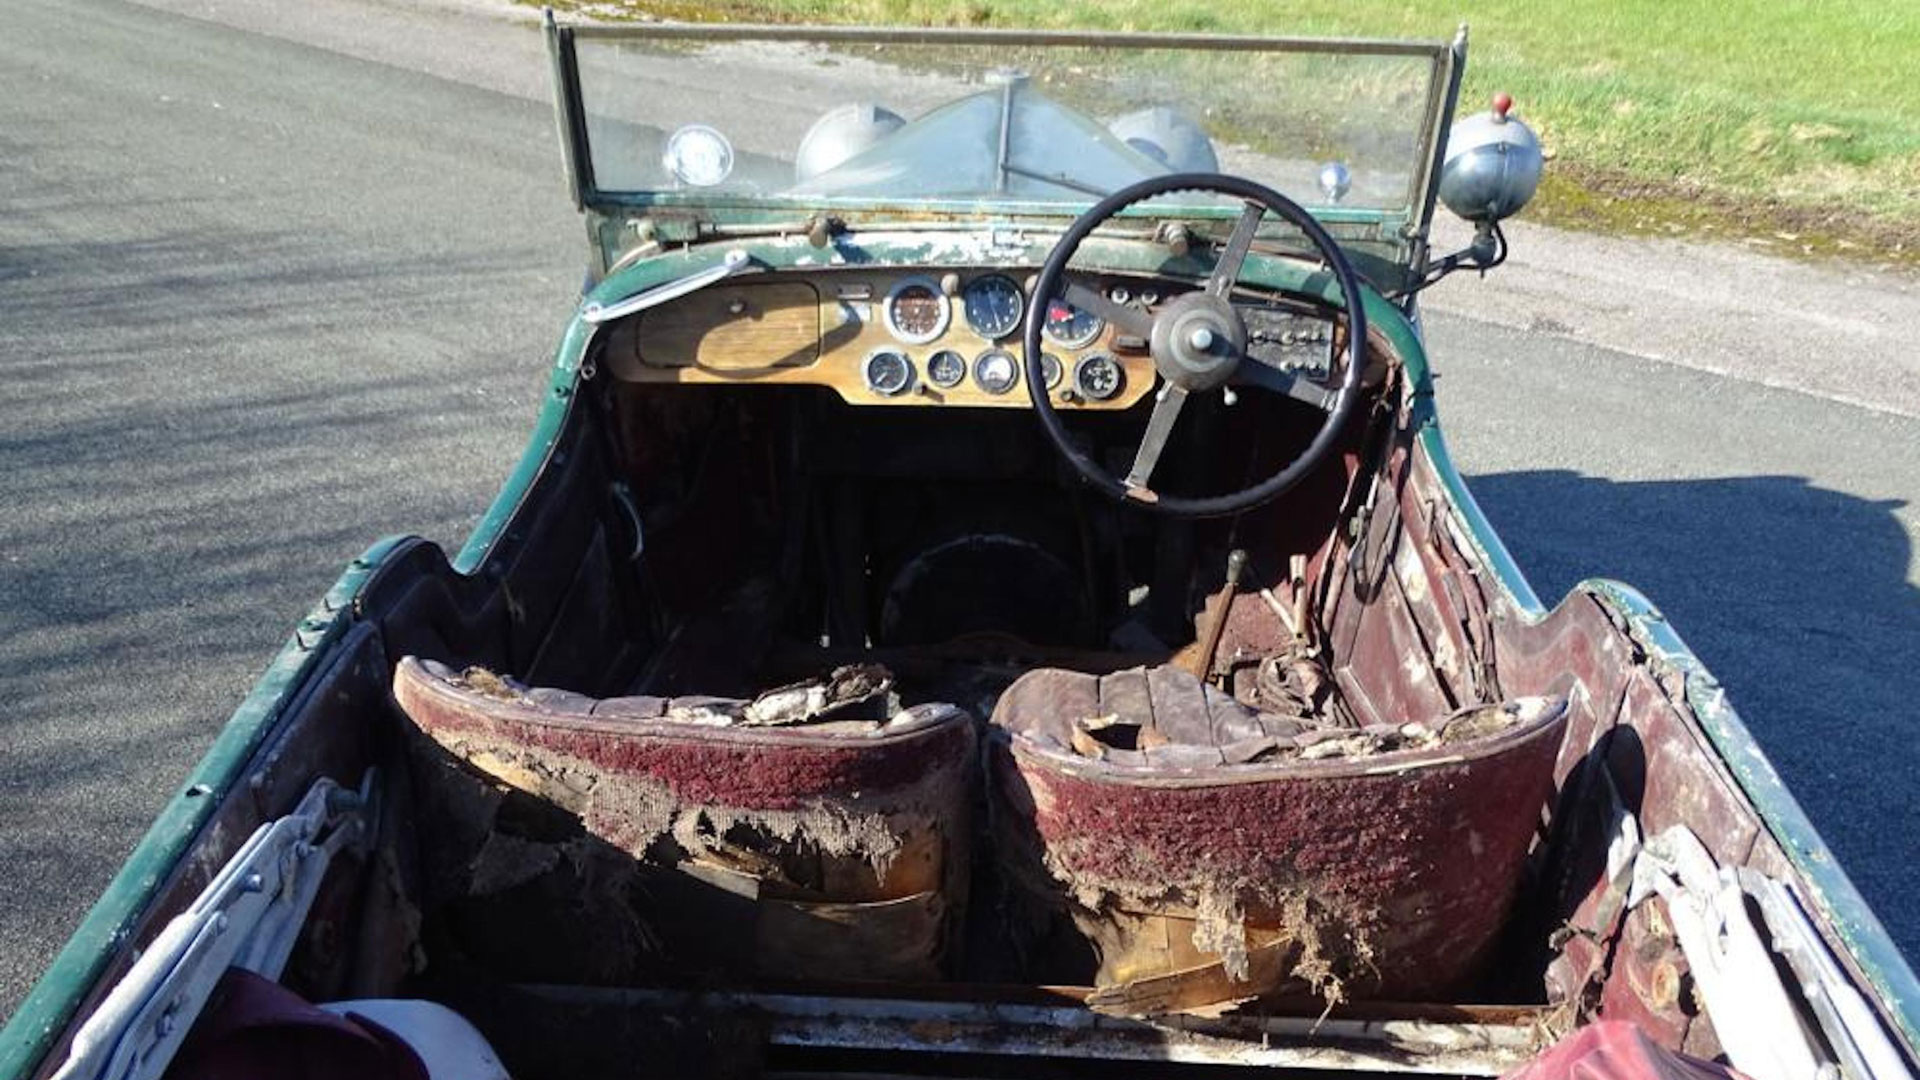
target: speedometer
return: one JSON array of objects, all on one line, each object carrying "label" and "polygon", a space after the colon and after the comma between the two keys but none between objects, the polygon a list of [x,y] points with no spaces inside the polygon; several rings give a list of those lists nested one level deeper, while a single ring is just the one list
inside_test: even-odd
[{"label": "speedometer", "polygon": [[999,275],[989,275],[974,279],[963,291],[963,309],[968,324],[982,337],[991,341],[1007,336],[1019,328],[1024,311],[1025,299],[1020,287],[1009,278]]},{"label": "speedometer", "polygon": [[1046,336],[1058,344],[1071,348],[1082,348],[1093,343],[1105,328],[1105,322],[1097,316],[1082,311],[1060,300],[1054,300],[1049,303],[1044,327]]},{"label": "speedometer", "polygon": [[926,277],[909,277],[898,282],[888,294],[882,312],[887,329],[898,339],[909,344],[925,344],[939,337],[947,328],[951,314],[948,299],[936,282]]}]

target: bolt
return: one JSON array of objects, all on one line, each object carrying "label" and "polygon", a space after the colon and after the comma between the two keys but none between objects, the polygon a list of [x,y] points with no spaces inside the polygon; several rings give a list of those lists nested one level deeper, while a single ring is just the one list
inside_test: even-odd
[{"label": "bolt", "polygon": [[1211,330],[1205,327],[1200,327],[1193,330],[1189,337],[1190,346],[1198,351],[1205,352],[1210,350],[1213,346],[1215,338]]}]

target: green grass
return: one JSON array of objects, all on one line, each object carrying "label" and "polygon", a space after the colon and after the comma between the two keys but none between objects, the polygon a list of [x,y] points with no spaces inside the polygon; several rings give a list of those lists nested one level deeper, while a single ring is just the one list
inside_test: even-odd
[{"label": "green grass", "polygon": [[1131,0],[610,0],[581,6],[598,15],[616,11],[681,19],[1201,31],[1445,38],[1463,18],[1474,24],[1463,103],[1476,111],[1495,89],[1508,90],[1548,147],[1550,178],[1529,217],[1614,230],[1724,234],[1791,251],[1846,252],[1920,266],[1920,4],[1910,0],[1524,0],[1487,9],[1458,0]]}]

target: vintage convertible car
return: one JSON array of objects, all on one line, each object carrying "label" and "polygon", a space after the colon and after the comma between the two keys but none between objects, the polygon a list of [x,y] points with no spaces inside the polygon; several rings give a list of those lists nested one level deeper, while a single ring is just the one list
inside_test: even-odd
[{"label": "vintage convertible car", "polygon": [[[407,537],[368,549],[311,612],[5,1032],[5,1077],[418,1076],[1179,1076],[1268,1066],[1292,1075],[1907,1077],[1920,1041],[1920,987],[1697,660],[1638,593],[1597,581],[1544,608],[1477,509],[1441,441],[1416,297],[1447,271],[1492,268],[1540,173],[1539,144],[1506,102],[1454,123],[1466,44],[1213,37],[558,24],[548,16],[563,145],[593,264],[523,462],[459,554]],[[1429,247],[1439,202],[1474,225],[1456,254]]]}]

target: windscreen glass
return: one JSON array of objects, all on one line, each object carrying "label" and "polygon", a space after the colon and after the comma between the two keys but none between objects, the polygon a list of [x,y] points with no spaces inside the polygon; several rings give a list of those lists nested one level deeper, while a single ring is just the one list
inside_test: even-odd
[{"label": "windscreen glass", "polygon": [[[1394,43],[1132,48],[1062,44],[650,39],[641,33],[577,37],[575,56],[593,190],[620,200],[686,204],[799,203],[811,210],[916,205],[989,213],[1012,204],[1085,204],[1134,181],[1171,172],[1223,172],[1256,179],[1314,210],[1414,211],[1431,145],[1431,117],[1442,77],[1439,46]],[[1154,205],[1218,206],[1210,197],[1173,193]]]}]

